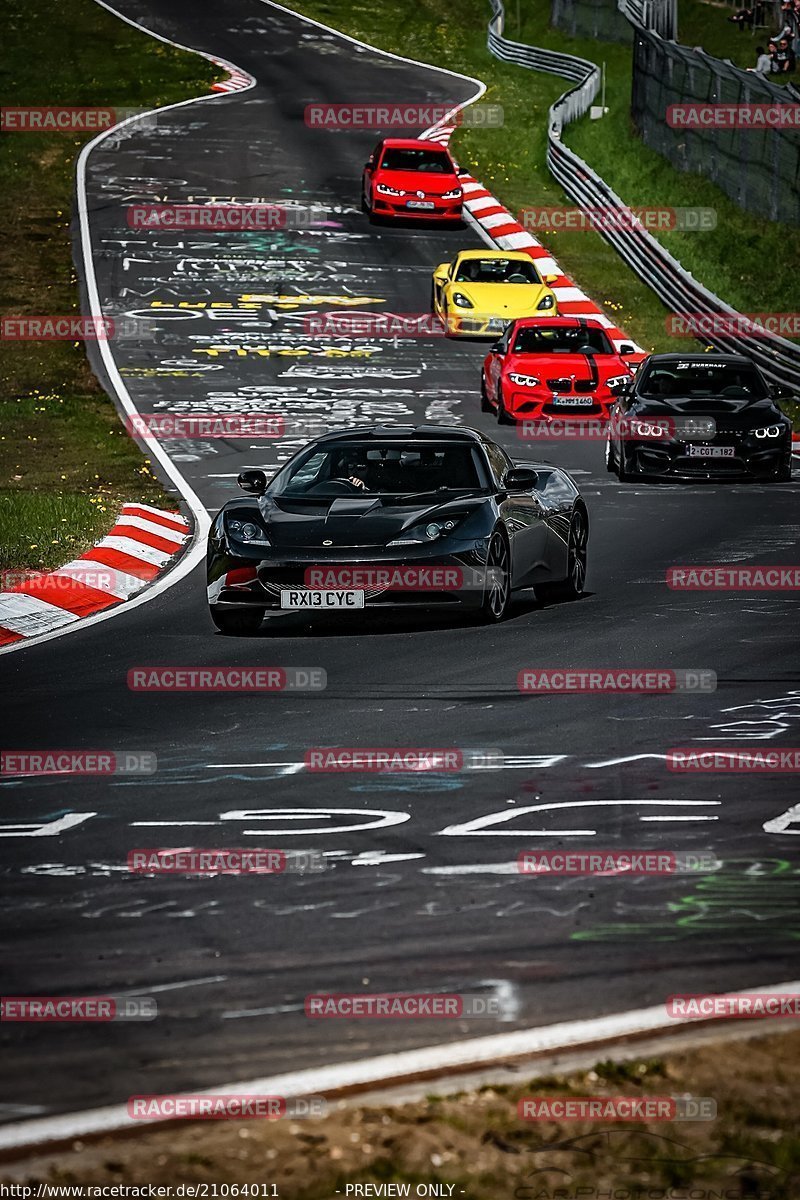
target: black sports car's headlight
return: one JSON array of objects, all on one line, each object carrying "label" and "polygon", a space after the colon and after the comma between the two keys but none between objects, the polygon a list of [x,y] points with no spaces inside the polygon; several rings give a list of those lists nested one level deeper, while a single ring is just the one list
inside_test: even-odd
[{"label": "black sports car's headlight", "polygon": [[390,547],[409,545],[422,544],[433,541],[452,532],[464,517],[456,516],[442,520],[429,522],[415,526],[406,531],[399,537],[386,544]]},{"label": "black sports car's headlight", "polygon": [[238,518],[225,517],[225,531],[235,540],[243,542],[248,545],[261,546],[272,546],[264,528],[252,521],[244,521]]},{"label": "black sports car's headlight", "polygon": [[779,425],[773,425],[766,427],[761,427],[750,430],[758,439],[773,438],[779,437],[783,431],[782,427]]},{"label": "black sports car's headlight", "polygon": [[664,420],[660,421],[656,418],[648,420],[640,418],[630,419],[628,426],[629,433],[636,437],[655,439],[673,437],[669,421]]}]

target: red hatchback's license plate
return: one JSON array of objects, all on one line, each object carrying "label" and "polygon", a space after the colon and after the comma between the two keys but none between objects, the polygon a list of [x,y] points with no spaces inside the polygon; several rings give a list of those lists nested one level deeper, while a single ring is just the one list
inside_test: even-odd
[{"label": "red hatchback's license plate", "polygon": [[408,200],[406,206],[411,209],[424,210],[433,210],[435,206],[434,202],[424,201]]},{"label": "red hatchback's license plate", "polygon": [[695,445],[689,444],[686,449],[687,455],[691,457],[734,457],[734,447],[718,446],[709,446]]}]

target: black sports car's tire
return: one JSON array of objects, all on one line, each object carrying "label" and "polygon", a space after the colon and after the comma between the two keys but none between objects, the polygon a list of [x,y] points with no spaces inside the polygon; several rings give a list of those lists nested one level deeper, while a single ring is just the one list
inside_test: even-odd
[{"label": "black sports car's tire", "polygon": [[792,478],[792,472],[791,459],[786,463],[782,464],[777,473],[776,472],[775,482],[790,482]]},{"label": "black sports car's tire", "polygon": [[505,407],[503,397],[502,388],[498,386],[497,399],[497,420],[499,425],[515,425],[514,419],[508,413]]},{"label": "black sports car's tire", "polygon": [[504,536],[499,532],[495,532],[492,536],[489,547],[486,566],[487,576],[481,610],[482,620],[488,624],[495,624],[503,621],[508,614],[511,600],[511,579],[509,546]]},{"label": "black sports car's tire", "polygon": [[227,635],[238,635],[251,634],[257,632],[263,621],[264,613],[262,609],[254,608],[228,609],[219,609],[213,606],[209,609],[212,620],[219,631]]},{"label": "black sports car's tire", "polygon": [[537,596],[544,600],[560,602],[574,601],[580,598],[584,592],[587,565],[588,521],[585,511],[577,507],[573,514],[568,537],[567,564],[567,575],[564,580],[539,586],[535,589]]},{"label": "black sports car's tire", "polygon": [[484,377],[482,374],[480,388],[481,400],[481,411],[485,413],[491,413],[494,411],[487,395]]},{"label": "black sports car's tire", "polygon": [[624,449],[621,448],[617,465],[616,474],[621,482],[627,482],[631,480],[632,476],[625,466],[625,456]]},{"label": "black sports car's tire", "polygon": [[618,474],[618,469],[616,464],[610,441],[608,438],[605,444],[605,464],[607,472],[614,474]]}]

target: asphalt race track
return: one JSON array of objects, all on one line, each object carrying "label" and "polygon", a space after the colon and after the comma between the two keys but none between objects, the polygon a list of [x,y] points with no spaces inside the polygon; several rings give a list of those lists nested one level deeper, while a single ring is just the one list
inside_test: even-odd
[{"label": "asphalt race track", "polygon": [[[425,618],[308,621],[288,614],[250,638],[217,635],[207,614],[202,566],[147,604],[74,634],[2,656],[3,745],[23,749],[104,748],[158,755],[152,775],[4,779],[0,837],[7,995],[140,995],[158,1000],[157,1020],[93,1025],[3,1025],[0,1037],[17,1102],[1,1111],[6,1121],[124,1100],[130,1094],[185,1090],[401,1049],[658,1004],[673,992],[743,988],[795,978],[800,888],[797,823],[764,831],[798,802],[792,775],[677,774],[663,760],[671,746],[797,746],[800,709],[797,599],[790,593],[670,592],[664,573],[681,564],[791,564],[797,555],[799,485],[623,485],[606,472],[599,442],[532,445],[479,411],[479,366],[486,346],[433,338],[387,340],[309,337],[305,318],[328,311],[427,312],[432,267],[479,240],[470,231],[372,227],[358,207],[361,168],[378,134],[314,131],[303,123],[304,106],[318,100],[464,100],[475,84],[379,55],[257,0],[121,3],[120,11],[168,38],[227,58],[257,78],[251,90],[173,109],[89,156],[87,192],[98,287],[105,314],[147,317],[143,335],[113,344],[120,373],[140,413],[271,412],[333,428],[357,422],[457,424],[492,430],[516,458],[546,458],[573,471],[587,501],[591,521],[589,593],[577,604],[519,606],[500,628]],[[269,199],[329,210],[322,223],[261,234],[144,232],[128,227],[130,204],[212,198]],[[326,871],[259,877],[139,877],[126,870],[129,849],[156,846],[263,846],[323,852]],[[568,847],[715,851],[721,867],[701,876],[528,879],[515,869],[519,850]],[[311,1021],[304,1015],[304,996],[319,992],[471,992],[502,999],[502,1021]],[[716,693],[534,697],[517,691],[518,671],[531,667],[683,667],[717,672]],[[325,691],[270,694],[133,693],[126,684],[131,667],[155,665],[317,667],[328,673]],[[302,763],[313,746],[484,748],[503,752],[503,767],[438,774],[313,774]],[[164,442],[167,451],[211,514],[236,491],[235,476],[245,466],[275,467],[305,439]],[[69,814],[84,814],[44,840],[36,830]]]}]

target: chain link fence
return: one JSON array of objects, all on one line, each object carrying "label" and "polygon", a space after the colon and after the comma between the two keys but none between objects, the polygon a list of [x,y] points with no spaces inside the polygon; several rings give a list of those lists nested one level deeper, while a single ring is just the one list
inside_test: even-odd
[{"label": "chain link fence", "polygon": [[[681,170],[696,172],[711,180],[744,209],[774,221],[800,225],[800,107],[795,89],[776,86],[757,74],[741,70],[698,49],[694,50],[667,41],[649,29],[637,28],[634,35],[631,115],[635,126],[645,142]],[[763,105],[795,108],[798,124],[780,128],[711,128],[670,125],[667,118],[671,106],[685,107],[698,104]]]},{"label": "chain link fence", "polygon": [[551,25],[571,35],[591,37],[597,40],[631,44],[636,26],[657,31],[663,37],[673,39],[677,37],[677,0],[551,0]]}]

